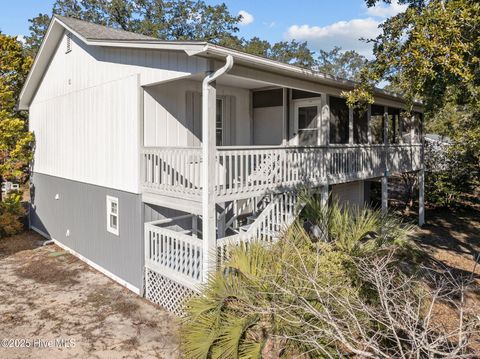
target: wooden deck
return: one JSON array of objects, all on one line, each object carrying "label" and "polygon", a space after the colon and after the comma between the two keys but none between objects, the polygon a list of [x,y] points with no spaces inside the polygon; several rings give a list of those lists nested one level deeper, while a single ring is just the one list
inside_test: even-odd
[{"label": "wooden deck", "polygon": [[[416,171],[420,169],[421,161],[421,144],[396,144],[394,145],[338,145],[307,147],[254,146],[246,147],[218,147],[216,155],[215,186],[216,201],[222,202],[259,195],[268,192],[282,192],[306,185],[316,186],[382,177],[386,171],[392,173]],[[201,201],[202,183],[202,156],[201,147],[169,148],[147,148],[142,151],[142,190],[147,193],[164,195],[197,201]]]}]

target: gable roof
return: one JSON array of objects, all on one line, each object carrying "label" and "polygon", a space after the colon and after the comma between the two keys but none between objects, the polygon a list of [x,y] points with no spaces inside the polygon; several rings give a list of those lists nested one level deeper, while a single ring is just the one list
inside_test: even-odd
[{"label": "gable roof", "polygon": [[152,37],[115,28],[100,25],[80,20],[75,18],[57,15],[53,16],[58,19],[70,28],[87,40],[111,40],[126,41],[149,40],[158,40]]},{"label": "gable roof", "polygon": [[[356,83],[352,81],[339,78],[270,59],[227,48],[202,41],[174,41],[164,40],[92,23],[69,17],[54,15],[51,21],[31,69],[22,89],[17,107],[21,110],[28,110],[30,104],[53,55],[57,44],[65,31],[69,31],[85,43],[92,46],[117,47],[123,47],[145,49],[184,51],[188,56],[200,56],[218,59],[223,59],[229,55],[233,56],[235,63],[244,65],[266,71],[303,79],[322,84],[347,90],[353,89]],[[374,91],[377,96],[400,103],[405,102],[403,98],[396,94],[378,88]]]}]

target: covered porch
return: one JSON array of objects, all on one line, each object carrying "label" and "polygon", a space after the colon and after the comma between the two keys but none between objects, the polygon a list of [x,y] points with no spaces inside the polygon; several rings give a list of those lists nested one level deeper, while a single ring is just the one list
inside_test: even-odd
[{"label": "covered porch", "polygon": [[304,185],[319,186],[384,176],[386,173],[419,171],[421,162],[421,116],[419,112],[408,118],[402,114],[401,103],[390,98],[377,97],[376,103],[363,110],[349,108],[341,95],[342,88],[314,84],[303,80],[277,76],[264,72],[257,72],[234,65],[232,69],[217,79],[210,89],[209,123],[204,123],[202,78],[204,74],[191,75],[175,81],[153,84],[144,88],[144,136],[141,154],[142,190],[147,193],[185,198],[201,202],[205,178],[205,148],[202,149],[203,130],[207,124],[212,136],[208,151],[212,163],[207,176],[212,182],[212,188],[216,203],[253,196],[266,191],[280,192]]}]

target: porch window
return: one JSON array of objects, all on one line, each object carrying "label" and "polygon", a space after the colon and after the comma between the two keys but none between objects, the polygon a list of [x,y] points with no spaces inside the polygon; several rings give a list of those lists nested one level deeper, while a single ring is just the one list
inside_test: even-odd
[{"label": "porch window", "polygon": [[224,99],[217,99],[216,102],[216,145],[219,146],[223,146],[224,121],[223,100]]},{"label": "porch window", "polygon": [[372,105],[371,108],[371,124],[372,142],[375,144],[383,144],[384,118],[384,106]]},{"label": "porch window", "polygon": [[353,113],[353,135],[355,144],[364,144],[368,143],[368,108],[354,108]]},{"label": "porch window", "polygon": [[349,142],[349,107],[348,107],[345,99],[331,96],[330,99],[330,143],[335,144],[345,144]]},{"label": "porch window", "polygon": [[107,231],[118,236],[119,234],[119,228],[118,217],[119,213],[118,202],[118,198],[109,196],[106,197],[107,215]]},{"label": "porch window", "polygon": [[401,126],[400,113],[400,109],[396,108],[389,107],[388,110],[389,125],[388,126],[388,133],[389,143],[395,144],[400,142]]}]

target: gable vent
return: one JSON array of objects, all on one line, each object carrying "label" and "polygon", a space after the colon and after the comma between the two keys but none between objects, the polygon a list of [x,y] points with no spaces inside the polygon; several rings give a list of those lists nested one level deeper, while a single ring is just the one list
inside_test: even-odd
[{"label": "gable vent", "polygon": [[66,53],[68,53],[72,51],[72,44],[71,37],[71,33],[67,33],[66,38],[67,36],[66,43]]}]

